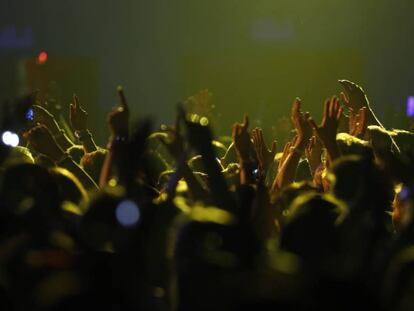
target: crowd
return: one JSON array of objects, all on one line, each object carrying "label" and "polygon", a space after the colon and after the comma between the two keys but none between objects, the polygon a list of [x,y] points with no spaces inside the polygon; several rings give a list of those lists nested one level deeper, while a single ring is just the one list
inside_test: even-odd
[{"label": "crowd", "polygon": [[201,310],[412,310],[414,306],[414,190],[413,186],[414,134],[406,130],[385,128],[378,119],[363,89],[349,80],[339,80],[340,94],[325,101],[320,125],[303,107],[300,99],[296,97],[291,108],[292,134],[287,143],[267,143],[262,128],[251,128],[247,114],[230,129],[228,137],[214,137],[212,130],[214,121],[206,108],[208,94],[203,92],[178,106],[175,124],[155,129],[147,118],[131,125],[130,108],[122,88],[118,88],[119,102],[107,116],[110,135],[107,146],[98,146],[94,141],[87,114],[76,94],[70,105],[68,123],[56,117],[50,104],[33,94],[16,102],[3,105],[1,129],[19,133],[19,146],[0,145],[0,310]]}]

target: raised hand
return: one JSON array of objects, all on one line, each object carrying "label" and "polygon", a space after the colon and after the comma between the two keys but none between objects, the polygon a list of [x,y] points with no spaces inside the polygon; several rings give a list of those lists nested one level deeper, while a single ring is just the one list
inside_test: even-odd
[{"label": "raised hand", "polygon": [[[297,139],[296,143],[299,145],[306,145],[308,141],[313,134],[312,129],[309,124],[308,120],[310,119],[310,115],[308,112],[304,113],[301,110],[301,98],[296,98],[293,103],[291,111],[291,119],[296,129],[297,135]],[[297,147],[296,145],[291,147]]]},{"label": "raised hand", "polygon": [[356,114],[352,108],[350,108],[349,115],[349,133],[353,136],[362,139],[364,138],[367,128],[367,109],[366,107],[362,107]]},{"label": "raised hand", "polygon": [[73,146],[73,142],[67,137],[64,130],[60,128],[58,123],[52,113],[51,113],[45,108],[41,106],[37,105],[33,105],[34,119],[34,124],[41,124],[45,126],[55,138],[58,144],[62,149],[66,150]]},{"label": "raised hand", "polygon": [[128,136],[129,130],[129,109],[122,87],[118,87],[117,91],[120,100],[119,104],[115,107],[113,109],[108,115],[108,121],[110,130],[113,137],[124,137]]},{"label": "raised hand", "polygon": [[259,171],[261,176],[265,176],[268,168],[273,161],[276,153],[276,141],[273,141],[271,149],[268,148],[264,139],[263,133],[260,128],[255,128],[252,132],[252,136],[253,144],[256,154],[259,166]]},{"label": "raised hand", "polygon": [[243,123],[236,123],[233,125],[232,134],[233,141],[236,153],[240,160],[248,161],[250,157],[250,149],[251,143],[250,136],[248,131],[249,121],[249,120],[247,113],[244,117]]},{"label": "raised hand", "polygon": [[361,108],[366,107],[367,109],[366,114],[367,112],[367,125],[376,125],[385,128],[378,118],[374,112],[364,91],[360,86],[350,81],[346,80],[339,80],[339,82],[345,91],[341,93],[341,98],[345,105],[351,110],[351,109],[355,112],[360,110]]},{"label": "raised hand", "polygon": [[54,138],[46,126],[42,125],[37,125],[24,134],[25,137],[36,152],[43,154],[47,156],[54,161],[56,161],[62,157],[65,152],[59,147]]},{"label": "raised hand", "polygon": [[305,150],[305,154],[308,160],[309,165],[311,170],[312,176],[314,176],[317,169],[320,166],[322,153],[323,152],[322,145],[316,136],[312,136],[309,141],[309,143]]},{"label": "raised hand", "polygon": [[164,144],[172,156],[177,159],[184,154],[184,139],[181,134],[181,130],[180,121],[183,116],[179,113],[176,118],[174,127],[166,126],[162,128],[163,133],[164,135],[157,136],[160,141]]},{"label": "raised hand", "polygon": [[34,119],[35,120],[33,120],[35,124],[39,123],[42,124],[47,127],[54,136],[55,136],[61,133],[61,130],[55,118],[52,113],[51,113],[45,108],[41,106],[37,105],[33,105]]},{"label": "raised hand", "polygon": [[87,122],[88,114],[80,105],[79,99],[74,93],[73,97],[73,101],[70,105],[70,110],[69,117],[71,125],[74,131],[83,131],[87,130]]},{"label": "raised hand", "polygon": [[343,113],[343,109],[339,103],[339,99],[335,95],[331,99],[327,99],[325,102],[322,123],[318,126],[313,119],[308,119],[309,123],[323,144],[327,150],[331,161],[339,157],[339,151],[336,142],[336,137],[340,119]]},{"label": "raised hand", "polygon": [[345,105],[349,108],[355,110],[353,111],[358,111],[362,108],[368,106],[368,100],[366,95],[362,87],[348,80],[339,80],[338,82],[340,83],[344,90],[344,92],[341,92],[341,98]]},{"label": "raised hand", "polygon": [[286,143],[282,152],[282,155],[279,160],[278,165],[277,172],[280,172],[290,152],[292,146],[296,145],[297,140],[297,136],[296,136],[292,139],[293,140]]}]

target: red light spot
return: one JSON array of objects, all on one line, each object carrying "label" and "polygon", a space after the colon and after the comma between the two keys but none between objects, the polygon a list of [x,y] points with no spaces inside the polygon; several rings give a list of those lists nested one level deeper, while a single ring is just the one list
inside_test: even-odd
[{"label": "red light spot", "polygon": [[38,58],[38,62],[41,64],[46,62],[48,58],[48,56],[47,52],[43,51],[39,53]]}]

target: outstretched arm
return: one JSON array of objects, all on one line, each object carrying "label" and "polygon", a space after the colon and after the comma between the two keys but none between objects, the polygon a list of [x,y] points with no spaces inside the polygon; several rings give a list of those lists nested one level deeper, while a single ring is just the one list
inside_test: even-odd
[{"label": "outstretched arm", "polygon": [[254,177],[253,172],[255,168],[253,165],[253,161],[250,157],[251,142],[249,132],[248,134],[249,118],[245,114],[243,123],[234,123],[232,130],[232,136],[235,150],[240,167],[240,180],[241,184],[245,184],[254,183]]},{"label": "outstretched arm", "polygon": [[273,183],[271,191],[273,192],[284,187],[284,186],[288,185],[294,181],[297,167],[301,157],[304,153],[304,151],[312,134],[312,130],[308,121],[310,117],[309,113],[305,113],[301,112],[301,100],[297,97],[292,105],[291,118],[296,129],[297,135],[289,147],[285,147],[284,153],[284,160],[281,164],[275,179]]},{"label": "outstretched arm", "polygon": [[88,128],[87,124],[87,120],[88,114],[80,105],[78,97],[74,93],[73,97],[73,101],[70,105],[70,112],[69,117],[71,125],[74,131],[75,135],[82,144],[85,152],[89,153],[97,150],[97,147],[94,141],[91,133]]},{"label": "outstretched arm", "polygon": [[67,169],[75,175],[84,186],[87,190],[97,190],[98,188],[92,178],[79,166],[75,163],[67,153],[62,150],[62,149],[57,143],[48,129],[43,125],[38,125],[27,132],[25,135],[28,141],[33,148],[38,152],[47,156],[54,161],[56,165],[63,167]]},{"label": "outstretched arm", "polygon": [[55,118],[47,109],[43,107],[38,105],[33,105],[34,116],[34,120],[35,124],[38,123],[45,125],[50,132],[53,136],[60,147],[64,150],[66,150],[73,146],[73,142],[68,138],[65,132],[59,125]]}]

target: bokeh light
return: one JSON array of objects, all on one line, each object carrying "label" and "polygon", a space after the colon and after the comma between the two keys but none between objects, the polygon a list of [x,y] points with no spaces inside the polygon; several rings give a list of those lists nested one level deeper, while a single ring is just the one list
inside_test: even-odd
[{"label": "bokeh light", "polygon": [[2,142],[6,145],[14,147],[18,146],[19,142],[19,136],[16,134],[9,131],[5,131],[2,135]]},{"label": "bokeh light", "polygon": [[140,218],[140,212],[139,208],[136,203],[130,200],[125,200],[120,203],[119,204],[116,209],[116,216],[117,220],[121,225],[125,227],[129,227],[133,226],[137,224]]}]

